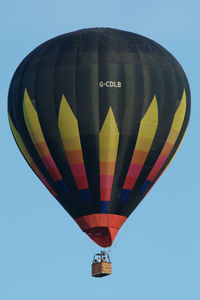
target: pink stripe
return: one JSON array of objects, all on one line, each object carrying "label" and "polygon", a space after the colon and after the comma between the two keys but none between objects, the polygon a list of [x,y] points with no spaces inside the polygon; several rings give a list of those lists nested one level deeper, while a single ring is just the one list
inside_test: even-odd
[{"label": "pink stripe", "polygon": [[147,180],[153,181],[154,179],[157,175],[160,170],[167,159],[167,157],[160,155],[157,160],[153,168],[149,174],[147,178]]},{"label": "pink stripe", "polygon": [[154,179],[157,175],[160,169],[154,168],[153,168],[149,174],[147,178],[147,180],[151,181],[155,180]]},{"label": "pink stripe", "polygon": [[77,177],[83,177],[81,176],[85,177],[83,176],[87,177],[86,176],[85,168],[83,163],[79,164],[71,164],[70,167],[74,177],[76,178]]},{"label": "pink stripe", "polygon": [[160,155],[157,160],[154,166],[154,168],[161,169],[167,158],[167,157]]},{"label": "pink stripe", "polygon": [[134,164],[130,164],[129,171],[128,169],[127,177],[138,177],[140,173],[143,166],[143,165]]},{"label": "pink stripe", "polygon": [[113,175],[101,175],[100,178],[100,187],[103,188],[112,188],[113,179]]},{"label": "pink stripe", "polygon": [[47,155],[42,157],[41,158],[41,159],[43,163],[48,171],[53,180],[56,181],[62,180],[62,178],[55,164],[55,163],[52,158],[51,155]]}]

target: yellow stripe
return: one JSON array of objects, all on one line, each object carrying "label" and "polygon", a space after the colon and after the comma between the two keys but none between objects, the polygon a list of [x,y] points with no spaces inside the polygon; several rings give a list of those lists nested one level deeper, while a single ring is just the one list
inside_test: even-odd
[{"label": "yellow stripe", "polygon": [[69,151],[78,150],[80,149],[80,141],[81,140],[77,139],[77,137],[73,137],[68,139],[62,140],[63,146],[65,150],[65,151]]},{"label": "yellow stripe", "polygon": [[118,146],[119,138],[119,133],[115,119],[112,109],[110,107],[107,115],[103,125],[99,134],[99,138],[100,158],[100,162],[106,161],[110,161],[111,162],[116,160]]},{"label": "yellow stripe", "polygon": [[137,150],[149,151],[149,150],[151,146],[157,129],[158,123],[158,110],[156,97],[155,95],[146,113],[141,121],[138,135],[135,148]]},{"label": "yellow stripe", "polygon": [[102,134],[101,132],[100,137],[100,148],[103,149],[117,149],[118,144],[119,134],[114,134],[116,133],[110,134]]},{"label": "yellow stripe", "polygon": [[117,153],[116,149],[100,149],[100,162],[115,162]]},{"label": "yellow stripe", "polygon": [[77,119],[71,109],[64,95],[63,94],[62,98],[59,111],[58,124],[61,135],[63,139],[67,139],[72,137],[76,137],[79,136],[78,124]]},{"label": "yellow stripe", "polygon": [[152,143],[152,138],[143,138],[138,136],[136,144],[135,150],[148,152],[150,148],[149,145],[153,144]]},{"label": "yellow stripe", "polygon": [[71,109],[64,95],[63,94],[62,98],[59,111],[58,124],[59,129],[63,144],[65,151],[77,150],[81,149],[81,145],[79,132],[78,123],[77,119]]},{"label": "yellow stripe", "polygon": [[173,160],[179,149],[181,144],[182,144],[184,138],[187,131],[188,127],[187,127],[181,140],[179,145],[171,159],[170,163],[169,161],[170,164],[172,160]]},{"label": "yellow stripe", "polygon": [[186,110],[186,96],[185,91],[184,89],[182,98],[178,108],[174,116],[174,117],[171,129],[169,135],[167,139],[167,141],[174,144],[175,143],[178,136],[182,127],[184,121]]},{"label": "yellow stripe", "polygon": [[14,137],[22,153],[29,164],[33,161],[26,148],[22,140],[20,135],[13,124],[11,119],[9,115],[8,118],[9,116],[9,123]]},{"label": "yellow stripe", "polygon": [[167,140],[167,142],[168,142],[173,145],[175,144],[177,137],[179,133],[179,131],[174,129],[174,128],[171,127]]},{"label": "yellow stripe", "polygon": [[[185,117],[186,107],[186,99],[185,90],[184,90],[181,102],[175,114],[173,123],[175,122],[176,122],[175,118],[178,117],[180,117],[182,121],[182,123],[179,132],[177,131],[178,134],[179,134]],[[174,158],[177,153],[178,149],[179,151],[180,146],[182,143],[188,128],[189,127],[187,127],[181,140],[173,156],[169,162],[166,168],[167,168]],[[170,134],[172,129],[171,129],[168,137],[166,143],[169,142],[170,138]],[[163,154],[164,150],[164,148],[163,147],[161,154]],[[172,128],[173,126],[173,124],[172,123]],[[175,139],[174,144],[176,141]],[[165,168],[164,172],[166,170]],[[176,136],[178,137],[178,135]]]},{"label": "yellow stripe", "polygon": [[26,89],[25,88],[24,96],[23,109],[25,122],[28,130],[31,137],[32,141],[34,144],[39,143],[44,141],[44,137],[42,132],[38,117],[38,115],[30,99]]}]

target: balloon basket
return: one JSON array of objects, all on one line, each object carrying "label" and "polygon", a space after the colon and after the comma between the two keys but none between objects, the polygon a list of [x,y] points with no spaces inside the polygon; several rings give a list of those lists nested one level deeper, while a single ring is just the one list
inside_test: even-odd
[{"label": "balloon basket", "polygon": [[99,253],[94,255],[92,266],[92,276],[95,277],[102,277],[106,276],[111,275],[112,271],[112,266],[109,255],[106,251],[102,251]]},{"label": "balloon basket", "polygon": [[107,262],[99,262],[101,263],[96,262],[98,263],[93,263],[92,266],[92,276],[95,277],[102,277],[106,276],[111,275],[112,271],[112,264]]}]

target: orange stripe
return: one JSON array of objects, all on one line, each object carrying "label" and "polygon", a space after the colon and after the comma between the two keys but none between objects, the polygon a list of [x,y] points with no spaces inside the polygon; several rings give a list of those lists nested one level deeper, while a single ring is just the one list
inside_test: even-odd
[{"label": "orange stripe", "polygon": [[42,157],[48,155],[49,155],[49,150],[45,141],[37,143],[34,145],[38,153],[40,153],[40,157]]},{"label": "orange stripe", "polygon": [[137,164],[139,165],[143,165],[145,160],[146,160],[146,158],[148,154],[148,152],[139,150],[135,150],[134,153],[134,154],[132,158],[131,163]]},{"label": "orange stripe", "polygon": [[100,162],[100,174],[105,175],[112,175],[114,173],[115,167],[115,162]]},{"label": "orange stripe", "polygon": [[70,164],[84,163],[83,162],[82,150],[80,149],[78,150],[66,151],[67,158]]},{"label": "orange stripe", "polygon": [[163,148],[161,153],[162,155],[163,156],[168,157],[168,156],[172,149],[174,145],[174,144],[167,142],[166,142]]},{"label": "orange stripe", "polygon": [[110,227],[117,228],[119,229],[123,224],[126,221],[127,217],[119,215],[111,214],[92,214],[86,216],[80,217],[76,219],[75,220],[79,226],[80,226],[83,231],[89,228],[96,227]]}]

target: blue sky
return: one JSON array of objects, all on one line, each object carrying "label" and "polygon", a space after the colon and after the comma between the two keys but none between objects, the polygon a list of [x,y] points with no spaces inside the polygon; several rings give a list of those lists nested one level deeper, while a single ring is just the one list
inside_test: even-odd
[{"label": "blue sky", "polygon": [[[0,109],[1,153],[0,157],[1,175],[0,224],[0,300],[32,300],[97,299],[110,299],[165,300],[179,300],[200,300],[200,237],[200,202],[198,189],[200,164],[199,155],[199,116],[200,106],[199,102],[200,36],[199,0],[137,1],[133,0],[113,1],[77,0],[69,1],[65,0],[50,1],[44,0],[14,1],[8,0],[1,4],[0,17],[0,80]],[[153,39],[169,50],[183,66],[190,84],[192,97],[192,107],[191,118],[187,134],[176,157],[151,191],[131,216],[119,233],[110,254],[113,264],[113,275],[106,278],[96,279],[91,277],[90,270],[93,255],[100,249],[83,234],[73,221],[43,186],[28,167],[19,152],[11,135],[7,119],[7,96],[10,80],[15,70],[24,57],[39,44],[55,36],[78,29],[88,27],[111,27],[138,33]]]}]

